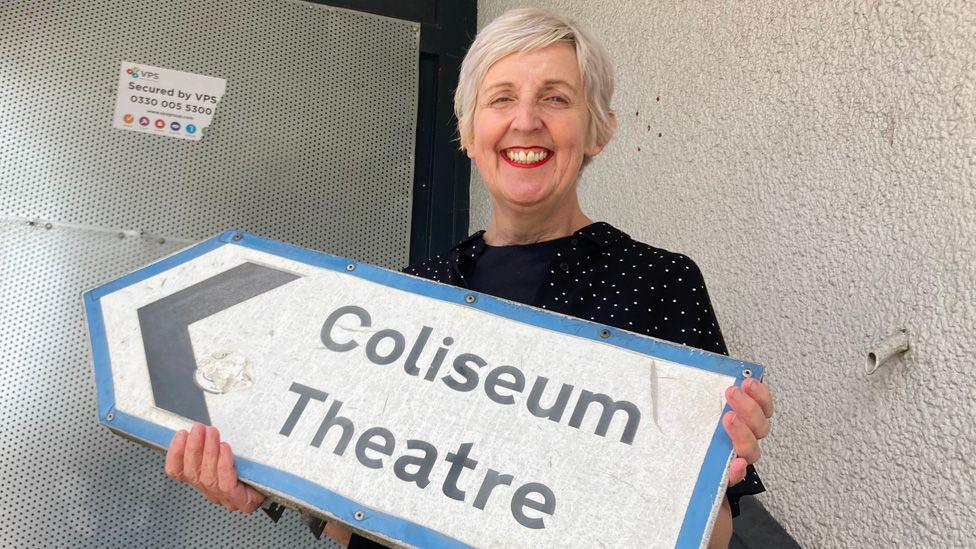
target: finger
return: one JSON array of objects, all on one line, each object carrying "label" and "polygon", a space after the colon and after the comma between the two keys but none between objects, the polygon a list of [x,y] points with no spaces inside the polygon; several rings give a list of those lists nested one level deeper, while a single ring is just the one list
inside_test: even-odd
[{"label": "finger", "polygon": [[725,395],[727,400],[732,408],[736,413],[737,417],[741,418],[752,431],[757,439],[761,439],[768,435],[769,431],[769,421],[758,403],[740,387],[733,386],[726,389]]},{"label": "finger", "polygon": [[743,481],[746,474],[748,464],[745,459],[739,457],[735,457],[730,464],[729,473],[729,486],[733,486]]},{"label": "finger", "polygon": [[261,506],[260,505],[264,502],[265,496],[252,487],[240,482],[239,485],[245,490],[245,504],[240,507],[240,510],[246,513],[251,513]]},{"label": "finger", "polygon": [[186,430],[179,430],[174,435],[167,451],[164,470],[169,477],[178,480],[182,480],[184,455],[185,447],[188,434]]},{"label": "finger", "polygon": [[217,474],[218,488],[221,492],[229,494],[233,493],[236,487],[238,480],[233,462],[234,458],[229,444],[225,442],[220,443],[218,460],[217,465]]},{"label": "finger", "polygon": [[199,483],[206,489],[212,491],[216,491],[217,487],[217,464],[220,446],[219,431],[214,426],[209,426],[205,428],[204,443],[199,474]]},{"label": "finger", "polygon": [[201,460],[205,434],[205,429],[202,424],[198,423],[193,426],[186,442],[186,448],[184,453],[183,474],[184,479],[188,482],[195,485],[198,483]]},{"label": "finger", "polygon": [[236,487],[238,481],[235,469],[233,463],[233,455],[229,445],[225,442],[221,442],[219,448],[217,466],[217,488],[225,497],[223,503],[224,507],[233,511],[239,510],[239,506],[234,502]]},{"label": "finger", "polygon": [[234,509],[247,513],[251,513],[259,507],[264,500],[264,495],[238,480],[233,463],[233,453],[229,444],[225,442],[220,444],[220,457],[218,463],[218,482],[221,492],[228,494],[228,502]]},{"label": "finger", "polygon": [[750,428],[738,416],[735,412],[727,412],[723,417],[723,424],[732,442],[735,453],[740,457],[744,459],[750,464],[757,462],[760,457],[760,450],[758,442]]},{"label": "finger", "polygon": [[774,413],[774,407],[772,395],[768,388],[761,382],[755,379],[751,378],[743,382],[743,387],[748,394],[759,404],[766,418],[771,418]]}]

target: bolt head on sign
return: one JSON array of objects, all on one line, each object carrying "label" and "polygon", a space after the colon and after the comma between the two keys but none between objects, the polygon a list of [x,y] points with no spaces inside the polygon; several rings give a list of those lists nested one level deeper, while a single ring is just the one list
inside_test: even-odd
[{"label": "bolt head on sign", "polygon": [[724,494],[732,445],[721,424],[726,386],[742,383],[744,370],[761,379],[761,366],[619,330],[239,232],[227,232],[84,294],[102,422],[118,433],[157,448],[167,447],[174,432],[198,422],[215,425],[234,447],[239,477],[278,500],[397,547],[594,546],[699,547],[706,542]]}]

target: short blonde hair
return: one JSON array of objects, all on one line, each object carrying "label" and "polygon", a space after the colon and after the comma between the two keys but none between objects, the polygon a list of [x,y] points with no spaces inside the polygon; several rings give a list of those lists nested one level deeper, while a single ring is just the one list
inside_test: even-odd
[{"label": "short blonde hair", "polygon": [[507,11],[483,28],[476,36],[461,65],[459,84],[454,96],[454,108],[457,119],[460,145],[463,151],[469,147],[473,138],[473,120],[478,88],[491,66],[503,57],[515,53],[537,50],[558,42],[565,42],[574,45],[584,90],[584,96],[590,116],[587,139],[588,143],[606,144],[613,135],[614,125],[610,105],[614,89],[613,71],[608,55],[602,46],[572,20],[542,9],[526,8]]}]

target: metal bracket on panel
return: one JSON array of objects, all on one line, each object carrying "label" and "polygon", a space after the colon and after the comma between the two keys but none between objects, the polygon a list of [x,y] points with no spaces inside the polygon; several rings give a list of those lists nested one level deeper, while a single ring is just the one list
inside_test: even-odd
[{"label": "metal bracket on panel", "polygon": [[316,539],[320,539],[327,523],[327,521],[318,518],[305,511],[299,510],[300,520],[306,525],[307,525]]},{"label": "metal bracket on panel", "polygon": [[[320,539],[324,531],[327,521],[319,518],[306,511],[300,509],[296,509],[299,515],[300,520],[307,526],[316,539]],[[276,524],[279,520],[288,506],[268,498],[268,503],[261,508]]]},{"label": "metal bracket on panel", "polygon": [[273,501],[269,501],[269,503],[261,509],[272,519],[273,522],[277,523],[281,517],[285,509],[285,506]]}]

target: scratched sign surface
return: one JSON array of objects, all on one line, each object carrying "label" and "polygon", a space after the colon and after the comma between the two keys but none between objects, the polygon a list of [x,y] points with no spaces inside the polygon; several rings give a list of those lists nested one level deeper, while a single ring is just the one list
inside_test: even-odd
[{"label": "scratched sign surface", "polygon": [[720,424],[725,388],[761,371],[762,367],[481,295],[249,235],[228,232],[84,294],[95,364],[101,421],[114,430],[157,447],[166,447],[174,431],[199,421],[217,426],[236,451],[239,476],[266,492],[395,545],[425,547],[583,546],[699,547],[707,537],[723,492],[731,445]]}]

